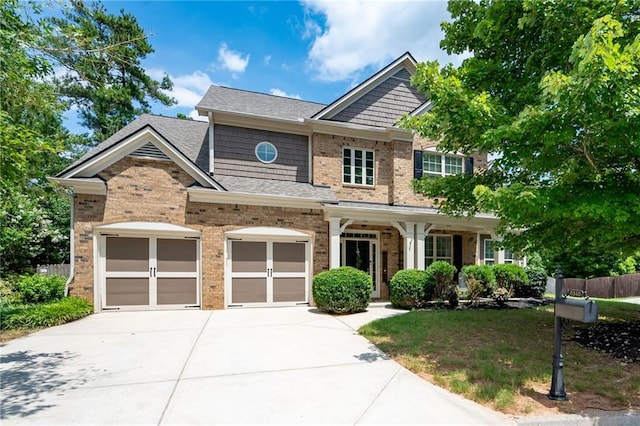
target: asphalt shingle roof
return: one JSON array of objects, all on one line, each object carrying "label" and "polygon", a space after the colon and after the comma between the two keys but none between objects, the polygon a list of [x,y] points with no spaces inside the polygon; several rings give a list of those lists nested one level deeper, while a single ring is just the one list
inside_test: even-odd
[{"label": "asphalt shingle roof", "polygon": [[282,119],[296,120],[302,118],[309,118],[317,113],[326,106],[323,104],[261,93],[235,89],[220,86],[212,85],[196,107],[196,109],[200,108],[256,115]]},{"label": "asphalt shingle roof", "polygon": [[57,176],[61,176],[78,165],[110,148],[146,126],[150,126],[180,151],[184,155],[201,169],[206,172],[208,168],[208,156],[207,145],[203,143],[208,136],[208,123],[147,114],[143,114],[92,149],[82,157],[73,163]]},{"label": "asphalt shingle roof", "polygon": [[237,192],[253,194],[285,196],[310,199],[329,203],[336,202],[335,194],[329,187],[317,186],[307,183],[287,181],[280,181],[256,178],[217,175],[213,178],[230,192]]}]

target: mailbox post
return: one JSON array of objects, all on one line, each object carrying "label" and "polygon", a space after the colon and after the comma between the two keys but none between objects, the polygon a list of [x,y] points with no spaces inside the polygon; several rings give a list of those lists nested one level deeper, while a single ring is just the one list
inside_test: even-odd
[{"label": "mailbox post", "polygon": [[553,364],[551,388],[547,398],[554,400],[564,401],[568,399],[565,390],[564,385],[562,345],[562,323],[559,316],[558,317],[557,307],[562,297],[563,276],[559,267],[556,272],[555,287],[554,320],[554,324],[555,328],[554,333],[554,347]]},{"label": "mailbox post", "polygon": [[561,318],[564,318],[585,323],[593,323],[597,321],[598,317],[598,305],[593,301],[587,300],[585,293],[581,291],[579,293],[586,297],[583,299],[567,299],[563,292],[563,277],[562,272],[559,267],[556,272],[555,293],[554,316],[555,333],[554,334],[554,344],[553,367],[551,388],[548,396],[549,399],[563,401],[567,400],[564,384],[562,345],[562,323]]}]

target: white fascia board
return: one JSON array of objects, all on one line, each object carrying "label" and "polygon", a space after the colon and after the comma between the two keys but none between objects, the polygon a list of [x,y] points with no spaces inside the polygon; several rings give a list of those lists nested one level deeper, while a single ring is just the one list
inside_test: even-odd
[{"label": "white fascia board", "polygon": [[432,229],[493,229],[497,223],[497,219],[494,215],[479,214],[471,218],[459,218],[445,215],[439,212],[422,210],[419,208],[392,211],[384,209],[377,209],[372,206],[344,206],[324,204],[325,221],[332,217],[351,218],[358,220],[381,222],[423,222],[435,225]]},{"label": "white fascia board", "polygon": [[270,117],[247,113],[234,112],[212,109],[201,109],[206,114],[209,112],[213,113],[214,123],[238,127],[247,127],[257,129],[302,135],[308,135],[309,131],[305,126],[303,119],[298,119],[294,120]]},{"label": "white fascia board", "polygon": [[69,187],[73,189],[74,193],[80,194],[99,195],[106,195],[107,191],[106,183],[100,179],[96,178],[59,178],[51,177],[47,179],[64,187]]},{"label": "white fascia board", "polygon": [[157,148],[170,158],[180,167],[184,170],[199,183],[204,186],[211,187],[221,190],[223,189],[205,173],[198,168],[159,134],[149,126],[148,126],[128,137],[122,142],[112,147],[81,165],[69,171],[63,178],[82,177],[91,177],[123,158],[127,155],[149,142],[153,143]]},{"label": "white fascia board", "polygon": [[409,114],[411,116],[420,116],[432,108],[433,105],[430,100],[428,100]]},{"label": "white fascia board", "polygon": [[402,68],[407,68],[412,75],[415,74],[416,66],[417,65],[409,53],[405,53],[395,61],[365,81],[332,104],[313,117],[317,119],[326,119],[332,117],[358,99],[363,95],[394,74]]},{"label": "white fascia board", "polygon": [[227,204],[254,205],[265,206],[295,208],[314,209],[322,209],[322,201],[305,198],[293,197],[277,195],[269,195],[234,192],[215,191],[205,188],[188,188],[189,200],[193,202],[197,202]]},{"label": "white fascia board", "polygon": [[413,134],[409,131],[396,127],[378,128],[358,124],[314,119],[304,119],[304,123],[310,127],[313,132],[364,139],[389,142],[393,140],[397,140],[409,142],[413,142]]}]

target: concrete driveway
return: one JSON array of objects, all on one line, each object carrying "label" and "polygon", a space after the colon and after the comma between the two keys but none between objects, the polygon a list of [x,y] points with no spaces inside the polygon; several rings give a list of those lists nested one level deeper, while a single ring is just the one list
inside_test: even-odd
[{"label": "concrete driveway", "polygon": [[341,424],[513,424],[513,420],[434,386],[414,375],[386,356],[355,331],[362,323],[398,313],[378,303],[362,314],[334,318],[307,307],[210,311],[122,312],[97,314],[76,322],[45,330],[3,345],[1,371],[2,424]]}]

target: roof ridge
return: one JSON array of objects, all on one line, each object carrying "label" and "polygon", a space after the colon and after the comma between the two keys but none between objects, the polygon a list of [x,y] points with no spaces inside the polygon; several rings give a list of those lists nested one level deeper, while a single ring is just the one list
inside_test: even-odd
[{"label": "roof ridge", "polygon": [[276,95],[270,93],[260,92],[261,91],[243,89],[220,85],[213,84],[210,86],[213,86],[225,89],[244,92],[273,97],[276,97],[282,99],[286,99],[299,102],[310,103],[323,106],[327,104],[318,102],[301,99],[297,99],[292,97]]}]

